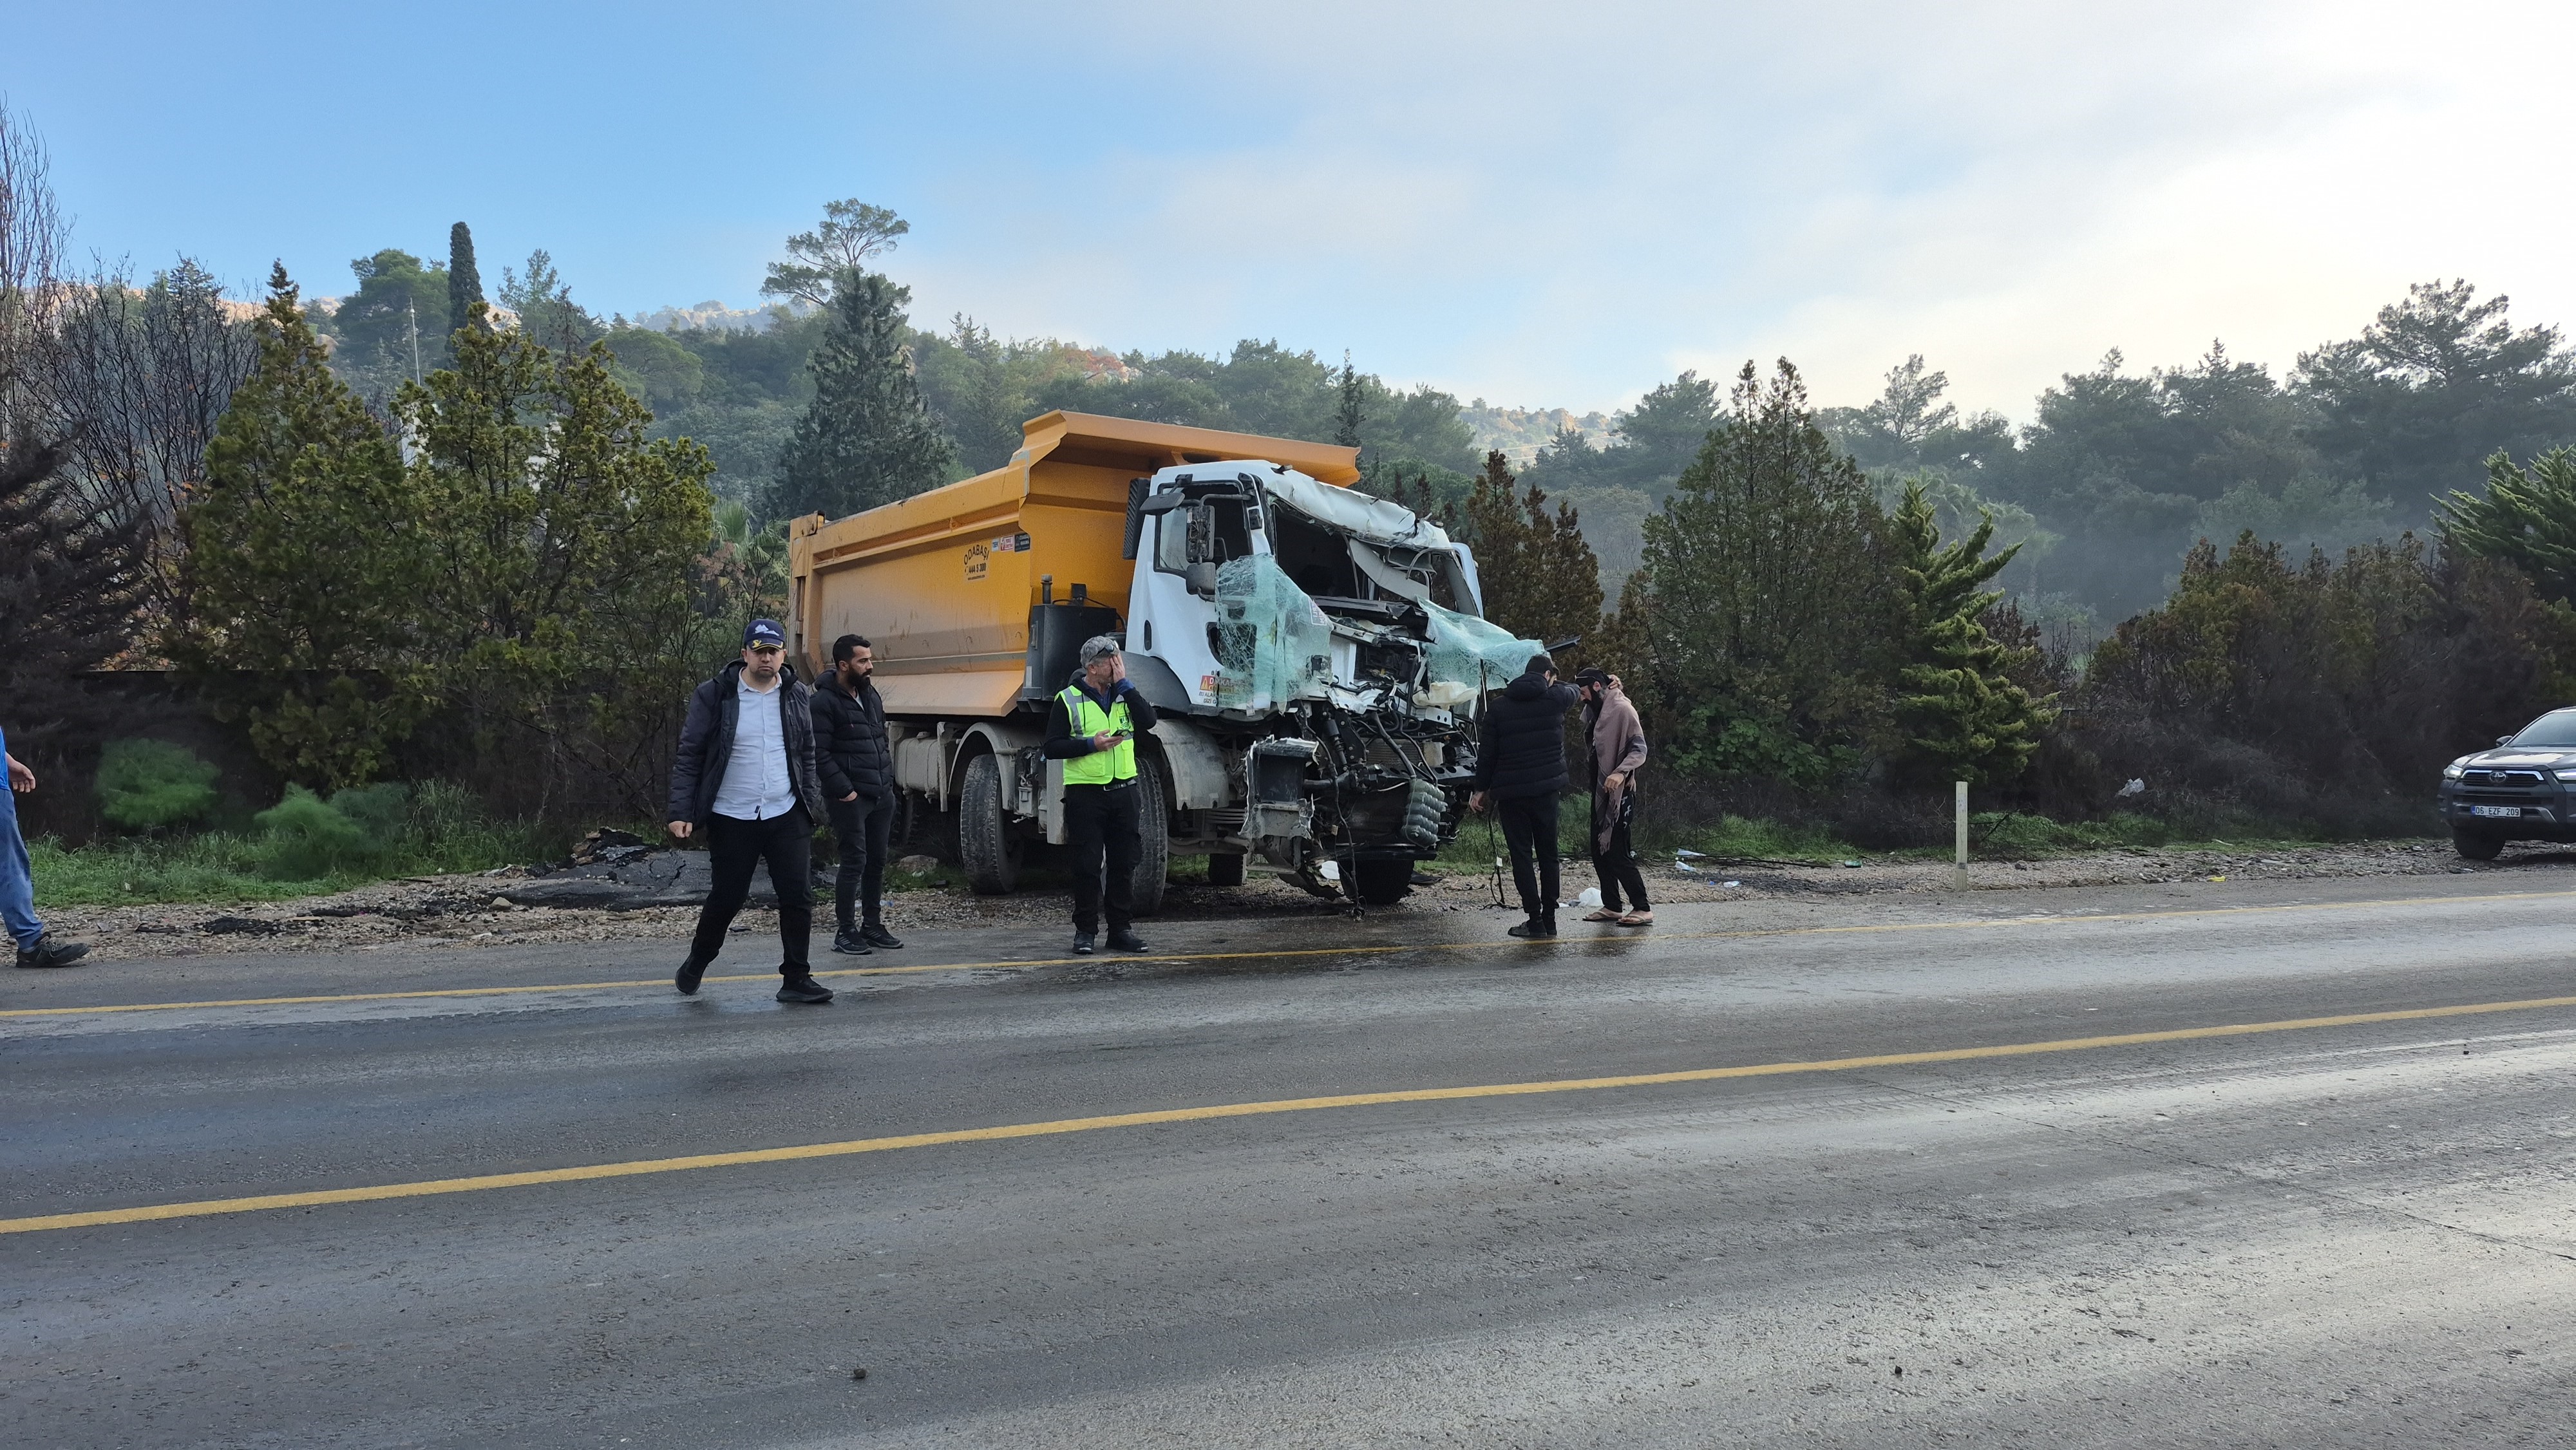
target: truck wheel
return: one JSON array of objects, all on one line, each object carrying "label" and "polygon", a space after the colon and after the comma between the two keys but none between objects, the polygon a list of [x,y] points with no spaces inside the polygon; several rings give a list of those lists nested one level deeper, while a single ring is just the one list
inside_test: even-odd
[{"label": "truck wheel", "polygon": [[1355,882],[1359,898],[1363,904],[1371,906],[1387,906],[1400,901],[1410,893],[1413,864],[1410,860],[1378,860],[1357,862]]},{"label": "truck wheel", "polygon": [[2486,833],[2455,829],[2453,835],[2456,853],[2462,858],[2477,861],[2491,861],[2499,855],[2504,844],[2500,836]]},{"label": "truck wheel", "polygon": [[1222,853],[1207,856],[1207,871],[1209,884],[1213,887],[1240,887],[1246,881],[1246,855],[1236,853]]},{"label": "truck wheel", "polygon": [[1157,914],[1163,901],[1170,856],[1170,793],[1167,770],[1158,753],[1140,749],[1137,753],[1137,812],[1141,847],[1133,877],[1132,908],[1139,917]]},{"label": "truck wheel", "polygon": [[1020,846],[1004,808],[999,758],[989,752],[972,758],[967,766],[958,803],[957,823],[960,859],[969,885],[975,893],[986,895],[1008,894],[1015,888],[1020,862]]}]

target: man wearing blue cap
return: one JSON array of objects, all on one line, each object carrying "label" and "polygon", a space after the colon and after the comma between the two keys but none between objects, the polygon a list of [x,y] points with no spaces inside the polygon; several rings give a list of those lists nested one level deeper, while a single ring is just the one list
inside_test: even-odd
[{"label": "man wearing blue cap", "polygon": [[679,993],[693,996],[748,894],[754,867],[764,861],[777,896],[782,951],[780,1003],[827,1004],[835,995],[812,978],[809,960],[811,917],[811,835],[827,811],[817,768],[810,693],[784,662],[785,631],[773,620],[756,619],[745,629],[742,659],[695,689],[672,772],[667,819],[670,833],[681,840],[704,831],[714,877],[688,956],[674,979]]}]

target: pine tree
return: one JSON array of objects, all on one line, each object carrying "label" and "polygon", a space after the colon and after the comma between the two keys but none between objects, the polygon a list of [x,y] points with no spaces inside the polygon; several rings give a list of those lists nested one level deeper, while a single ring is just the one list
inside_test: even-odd
[{"label": "pine tree", "polygon": [[447,271],[449,306],[447,331],[451,357],[454,349],[453,333],[470,325],[487,325],[474,309],[485,303],[470,230],[465,222],[459,220],[451,227],[449,264]]},{"label": "pine tree", "polygon": [[293,781],[331,789],[383,775],[429,703],[416,658],[418,606],[424,584],[425,530],[395,442],[329,368],[282,263],[272,270],[270,299],[258,324],[260,359],[250,378],[236,391],[208,449],[205,486],[180,519],[190,545],[187,568],[191,615],[170,643],[172,659],[205,686],[220,716],[244,720],[260,756]]},{"label": "pine tree", "polygon": [[1623,582],[1615,609],[1603,613],[1597,633],[1586,641],[1585,660],[1620,678],[1632,701],[1642,710],[1663,699],[1658,683],[1651,644],[1652,576],[1642,568],[1632,571]]},{"label": "pine tree", "polygon": [[[1485,617],[1519,636],[1549,643],[1571,637],[1588,638],[1598,630],[1602,597],[1596,556],[1582,536],[1576,509],[1562,502],[1551,512],[1546,495],[1533,484],[1522,494],[1502,452],[1491,451],[1467,501],[1465,519],[1484,595]],[[1558,661],[1561,674],[1571,674],[1584,657],[1579,643]]]},{"label": "pine tree", "polygon": [[75,678],[75,672],[96,667],[125,648],[138,607],[147,537],[138,522],[108,514],[85,496],[70,466],[70,440],[41,436],[23,416],[0,442],[0,640],[0,700],[7,700],[13,738],[26,742],[83,723],[99,711]]},{"label": "pine tree", "polygon": [[1726,409],[1660,512],[1645,519],[1643,559],[1653,588],[1652,654],[1679,717],[1666,731],[1672,762],[1717,777],[1756,777],[1806,786],[1823,786],[1859,763],[1855,751],[1883,725],[1884,681],[1895,672],[1889,657],[1885,573],[1872,551],[1878,514],[1866,477],[1819,429],[1795,368],[1783,358],[1767,384],[1750,362],[1739,372]]},{"label": "pine tree", "polygon": [[1932,782],[2005,783],[2019,776],[2056,713],[2051,699],[2035,700],[2008,675],[2028,663],[2029,651],[2016,651],[1993,639],[1979,619],[2003,594],[1982,588],[2016,555],[2017,545],[1986,556],[1994,525],[1989,516],[1968,537],[1943,548],[1934,512],[1920,481],[1909,481],[1889,527],[1910,637],[1896,712],[1906,737],[1899,764],[1911,775]]},{"label": "pine tree", "polygon": [[909,291],[881,275],[852,269],[832,287],[824,335],[808,363],[816,394],[783,451],[766,513],[772,520],[819,512],[836,518],[904,498],[943,482],[952,462],[951,444],[926,409],[905,353]]}]

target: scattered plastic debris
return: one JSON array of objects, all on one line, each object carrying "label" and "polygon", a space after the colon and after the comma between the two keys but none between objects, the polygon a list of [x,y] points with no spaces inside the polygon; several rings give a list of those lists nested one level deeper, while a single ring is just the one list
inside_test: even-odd
[{"label": "scattered plastic debris", "polygon": [[2118,798],[2130,798],[2142,794],[2146,788],[2143,778],[2131,778],[2114,794]]},{"label": "scattered plastic debris", "polygon": [[1726,888],[1740,888],[1742,884],[1739,880],[1728,880],[1722,883]]}]

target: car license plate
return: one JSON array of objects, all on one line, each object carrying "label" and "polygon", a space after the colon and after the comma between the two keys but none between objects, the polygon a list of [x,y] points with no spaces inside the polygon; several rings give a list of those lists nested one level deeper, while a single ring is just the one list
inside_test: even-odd
[{"label": "car license plate", "polygon": [[2521,808],[2513,806],[2473,805],[2469,812],[2474,816],[2488,818],[2507,818],[2518,819],[2521,815]]}]

